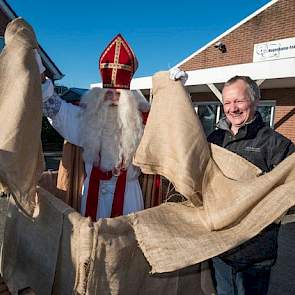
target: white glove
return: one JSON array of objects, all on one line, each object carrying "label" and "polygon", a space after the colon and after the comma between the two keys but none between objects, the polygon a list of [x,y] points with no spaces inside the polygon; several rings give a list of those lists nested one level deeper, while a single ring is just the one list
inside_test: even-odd
[{"label": "white glove", "polygon": [[171,81],[172,80],[181,80],[183,84],[184,85],[188,78],[188,74],[184,71],[183,71],[178,68],[173,68],[171,69],[170,69],[169,73]]},{"label": "white glove", "polygon": [[41,75],[44,71],[45,72],[46,69],[43,64],[41,58],[37,49],[34,49],[35,58],[38,65],[39,71]]},{"label": "white glove", "polygon": [[47,101],[49,98],[53,96],[54,92],[54,86],[52,82],[49,78],[46,78],[45,82],[41,84],[42,90],[42,98],[43,102]]}]

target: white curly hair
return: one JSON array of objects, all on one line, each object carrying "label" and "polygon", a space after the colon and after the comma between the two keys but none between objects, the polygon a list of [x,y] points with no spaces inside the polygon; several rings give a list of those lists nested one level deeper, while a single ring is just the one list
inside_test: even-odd
[{"label": "white curly hair", "polygon": [[[80,104],[83,109],[81,113],[81,121],[83,133],[81,136],[81,141],[83,149],[83,157],[86,162],[92,162],[98,165],[101,163],[100,156],[103,145],[103,141],[113,142],[107,145],[108,152],[111,156],[112,167],[107,167],[113,169],[122,168],[127,168],[131,162],[143,133],[143,126],[141,114],[139,110],[139,105],[145,112],[149,107],[148,101],[143,101],[144,97],[136,91],[124,90],[119,89],[120,95],[118,106],[111,106],[112,101],[103,99],[108,89],[98,88],[93,88],[82,97]],[[105,129],[111,128],[111,134],[109,129],[106,135]],[[110,121],[117,121],[109,124]]]}]

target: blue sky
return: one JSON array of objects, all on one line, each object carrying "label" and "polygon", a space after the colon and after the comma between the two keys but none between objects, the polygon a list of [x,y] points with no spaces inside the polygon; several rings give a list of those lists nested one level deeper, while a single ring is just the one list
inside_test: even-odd
[{"label": "blue sky", "polygon": [[53,0],[49,1],[15,0],[6,0],[18,15],[24,17],[35,29],[39,42],[65,76],[59,83],[66,86],[88,88],[91,83],[100,82],[100,77],[98,69],[98,58],[105,47],[117,33],[122,33],[133,49],[139,61],[139,67],[134,77],[148,76],[160,70],[165,70],[176,64],[262,6],[269,2],[268,0],[249,0],[199,1],[195,0],[179,1],[162,1],[158,0],[140,1],[99,1],[95,0],[73,1]]}]

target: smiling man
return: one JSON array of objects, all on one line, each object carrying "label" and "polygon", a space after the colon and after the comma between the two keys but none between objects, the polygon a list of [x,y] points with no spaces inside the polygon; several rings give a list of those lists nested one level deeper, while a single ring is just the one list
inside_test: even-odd
[{"label": "smiling man", "polygon": [[[243,157],[261,169],[265,173],[269,172],[289,155],[295,151],[295,146],[291,141],[269,127],[265,125],[260,114],[256,110],[258,104],[260,99],[260,91],[258,86],[251,78],[244,76],[235,76],[225,83],[222,94],[225,117],[221,119],[217,125],[217,129],[209,135],[208,141],[223,147]],[[243,295],[241,294],[262,295],[267,294],[271,269],[276,260],[277,254],[277,241],[280,222],[271,224],[267,227],[257,236],[237,247],[219,256],[212,259],[214,276],[216,284],[218,295],[233,294]]]},{"label": "smiling man", "polygon": [[[225,86],[223,90],[223,106],[225,114],[227,118],[231,124],[231,130],[234,135],[238,134],[238,129],[253,119],[254,117],[257,104],[260,97],[254,93],[259,93],[256,85],[253,84],[253,82],[244,77],[242,78],[234,78],[228,82]],[[253,88],[250,87],[251,83]]]}]

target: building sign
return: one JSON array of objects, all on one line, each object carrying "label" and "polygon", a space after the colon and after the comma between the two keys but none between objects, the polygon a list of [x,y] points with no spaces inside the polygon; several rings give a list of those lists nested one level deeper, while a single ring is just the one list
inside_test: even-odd
[{"label": "building sign", "polygon": [[262,61],[278,59],[289,58],[295,57],[295,37],[293,38],[289,38],[271,41],[263,43],[255,44],[254,45],[253,58],[253,62],[258,62]]}]

